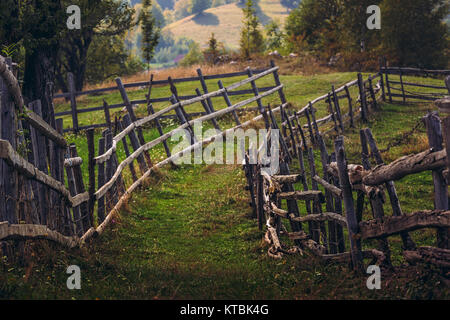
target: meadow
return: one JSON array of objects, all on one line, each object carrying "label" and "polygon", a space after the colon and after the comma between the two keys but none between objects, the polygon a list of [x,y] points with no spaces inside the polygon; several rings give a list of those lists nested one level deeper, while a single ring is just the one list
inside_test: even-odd
[{"label": "meadow", "polygon": [[[29,244],[32,255],[19,263],[5,261],[0,270],[0,298],[67,299],[333,299],[449,299],[450,292],[443,284],[438,272],[430,265],[408,266],[401,256],[401,241],[399,237],[391,237],[390,241],[395,272],[382,271],[382,290],[368,290],[366,286],[367,275],[356,274],[345,264],[323,264],[306,251],[301,255],[286,256],[281,260],[271,259],[267,254],[267,246],[251,215],[248,192],[244,190],[246,183],[241,165],[181,165],[161,169],[146,182],[145,186],[133,195],[112,225],[104,234],[82,249],[66,250],[52,243],[41,241]],[[393,144],[383,155],[387,163],[405,154],[426,150],[427,146],[426,131],[421,125],[411,134],[407,134],[434,105],[427,103],[406,105],[383,103],[380,111],[372,114],[367,124],[356,123],[355,128],[346,130],[345,146],[347,155],[351,163],[360,163],[359,129],[370,126],[381,150]],[[287,98],[295,108],[303,107],[308,101],[329,91],[331,85],[338,86],[356,78],[356,73],[332,73],[311,76],[291,75],[281,76]],[[395,183],[403,211],[407,213],[422,209],[433,209],[433,190],[431,173],[425,172],[406,177]],[[73,264],[80,266],[82,274],[82,289],[71,291],[66,288],[66,267]],[[413,231],[412,236],[418,245],[433,245],[435,240],[434,230]],[[67,134],[68,141],[76,143],[80,156],[87,160],[87,148],[85,135]],[[113,94],[89,98],[82,102],[87,106],[100,105],[103,97],[111,103],[120,102],[120,95]],[[80,117],[80,122],[97,121],[103,115],[99,112]],[[156,129],[144,130],[146,142],[157,136]],[[180,86],[178,91],[191,93],[195,88],[194,83],[185,87]],[[145,90],[129,91],[130,97],[142,97]],[[152,150],[152,158],[162,157],[162,149]],[[165,88],[154,88],[155,96],[166,94]],[[371,215],[367,199],[364,214],[366,219]],[[268,78],[257,85],[272,85],[272,79]],[[332,137],[327,137],[327,147],[332,151]],[[294,162],[291,167],[292,172],[298,171],[298,163]],[[277,103],[275,95],[264,103]],[[87,165],[83,163],[83,170],[87,181]],[[175,127],[175,122],[167,124],[167,130]],[[318,116],[327,112],[318,107]],[[141,115],[146,112],[143,106],[138,109]],[[194,106],[189,111],[200,110],[201,106]],[[374,247],[377,243],[367,242],[366,246]],[[389,206],[385,206],[386,214],[390,216]],[[300,204],[300,211],[304,214],[305,208]],[[229,119],[223,119],[222,125],[226,125]],[[96,130],[96,140],[100,135],[100,130]],[[154,105],[158,110],[165,105]],[[58,110],[66,108],[63,102]],[[124,154],[118,154],[120,160]]]}]

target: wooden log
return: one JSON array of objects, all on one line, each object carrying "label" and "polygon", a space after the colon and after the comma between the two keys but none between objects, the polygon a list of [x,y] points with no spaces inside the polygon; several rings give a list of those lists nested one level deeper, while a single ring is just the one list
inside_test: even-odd
[{"label": "wooden log", "polygon": [[361,103],[361,119],[363,122],[367,122],[368,112],[366,96],[364,88],[363,78],[361,73],[358,73],[358,82],[359,92]]},{"label": "wooden log", "polygon": [[424,210],[409,214],[405,214],[401,216],[384,217],[382,220],[377,219],[361,222],[359,225],[361,237],[363,239],[370,239],[384,237],[424,228],[446,228],[450,227],[450,211],[436,210]]},{"label": "wooden log", "polygon": [[18,240],[33,239],[31,240],[40,239],[44,239],[56,242],[69,248],[74,248],[80,244],[78,237],[69,236],[65,236],[60,233],[56,231],[50,230],[47,226],[43,225],[25,224],[10,224],[5,221],[0,223],[0,240]]},{"label": "wooden log", "polygon": [[362,271],[362,263],[361,242],[356,236],[359,232],[359,228],[354,209],[352,190],[348,174],[347,163],[345,156],[343,141],[343,137],[338,137],[335,141],[335,146],[336,158],[338,166],[339,178],[341,188],[343,192],[344,203],[348,228],[353,267],[354,270]]},{"label": "wooden log", "polygon": [[291,217],[292,221],[303,222],[311,221],[318,222],[331,221],[335,222],[344,227],[347,227],[347,222],[345,218],[340,214],[335,213],[331,212],[322,212],[324,213],[320,213],[309,215],[308,215],[301,217]]},{"label": "wooden log", "polygon": [[[228,108],[232,106],[232,104],[229,98],[228,93],[221,80],[219,80],[218,83],[219,89],[223,90],[223,97]],[[232,113],[233,116],[237,125],[240,125],[241,123],[237,114],[235,110],[233,110]],[[199,92],[196,93],[199,94]]]},{"label": "wooden log", "polygon": [[[73,170],[74,177],[77,194],[82,194],[86,191],[84,185],[82,171],[80,166],[76,166],[72,168]],[[80,204],[80,210],[81,218],[83,222],[84,231],[87,231],[91,226],[91,219],[89,215],[88,206],[88,202],[84,202]],[[78,157],[77,150],[75,144],[71,144],[69,147],[71,157]]]},{"label": "wooden log", "polygon": [[[98,224],[100,224],[104,221],[105,217],[105,197],[103,196],[98,198],[98,207],[97,212],[98,220]],[[105,183],[105,162],[104,164],[103,162],[98,164],[98,189],[100,189]],[[99,139],[99,154],[103,153],[105,149],[105,138],[103,137]]]},{"label": "wooden log", "polygon": [[69,95],[71,107],[71,113],[72,117],[73,129],[75,133],[78,133],[79,129],[78,116],[77,106],[76,97],[76,92],[74,78],[74,76],[70,71],[67,75],[68,87],[69,91]]},{"label": "wooden log", "polygon": [[420,153],[402,157],[394,161],[388,165],[380,165],[371,170],[370,172],[366,173],[362,180],[365,185],[376,186],[392,180],[397,180],[403,178],[404,176],[428,170],[440,169],[446,165],[446,151],[442,150],[437,152],[431,149]]},{"label": "wooden log", "polygon": [[411,263],[416,264],[414,263],[420,262],[429,264],[433,264],[439,267],[450,268],[450,250],[446,249],[431,247],[427,246],[425,247],[420,247],[415,251],[404,251],[403,254],[406,260]]},{"label": "wooden log", "polygon": [[290,183],[291,184],[301,181],[302,177],[300,174],[292,174],[290,175],[275,175],[271,176],[271,179],[276,182],[280,184]]},{"label": "wooden log", "polygon": [[342,190],[335,186],[329,183],[320,177],[316,175],[313,178],[316,182],[323,186],[326,190],[330,192],[335,196],[341,198],[342,198]]},{"label": "wooden log", "polygon": [[64,167],[71,167],[75,166],[80,165],[83,163],[83,159],[81,157],[78,157],[74,158],[66,158],[64,161]]},{"label": "wooden log", "polygon": [[[439,168],[432,171],[434,190],[434,207],[438,210],[448,210],[449,208],[448,191],[447,182],[443,174],[443,168]],[[443,140],[441,128],[440,119],[437,112],[429,112],[423,119],[426,125],[429,144],[429,147],[436,151],[439,151],[443,150]],[[450,247],[449,239],[450,235],[450,229],[437,229],[437,247],[445,249],[449,249]]]},{"label": "wooden log", "polygon": [[28,108],[24,107],[24,118],[34,129],[38,130],[41,134],[45,136],[57,144],[61,147],[67,147],[67,142],[64,137],[60,134],[40,117],[40,116]]}]

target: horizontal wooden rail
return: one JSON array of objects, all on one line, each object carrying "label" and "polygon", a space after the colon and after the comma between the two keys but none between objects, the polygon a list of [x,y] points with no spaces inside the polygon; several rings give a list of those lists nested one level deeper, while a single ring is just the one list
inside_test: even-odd
[{"label": "horizontal wooden rail", "polygon": [[[208,75],[202,77],[206,80],[211,80],[215,79],[228,78],[247,75],[247,71],[236,72],[231,73]],[[93,94],[97,94],[105,92],[117,90],[117,86],[113,86],[115,87],[110,87],[83,91],[79,91],[75,92],[75,96],[79,96]],[[173,83],[192,82],[201,80],[199,76],[195,76],[193,77],[189,77],[172,79]],[[139,82],[124,84],[124,88],[142,87],[149,86],[150,82],[148,81],[142,81],[144,82]],[[151,85],[168,85],[170,81],[166,80],[154,80]],[[54,98],[65,98],[70,96],[70,93],[61,93],[54,95]],[[258,74],[267,70],[266,68],[262,69],[256,69],[252,70],[253,74]]]},{"label": "horizontal wooden rail", "polygon": [[[257,96],[247,99],[228,107],[195,119],[185,123],[177,128],[146,144],[148,146],[146,150],[167,139],[175,134],[197,122],[207,121],[231,112],[239,108],[271,94],[277,91],[283,87],[283,85],[274,88]],[[132,123],[113,138],[113,144],[111,148],[107,150],[104,154],[96,157],[95,159],[96,163],[102,163],[106,161],[116,149],[116,144],[120,141],[129,133],[136,128],[141,126],[158,117],[159,115],[183,105],[183,103],[188,101],[184,101],[172,105],[164,109],[137,121]],[[200,101],[202,97],[209,96],[218,92],[219,91],[209,93],[192,100],[196,100]]]},{"label": "horizontal wooden rail", "polygon": [[8,141],[4,140],[0,140],[0,158],[4,159],[9,165],[13,167],[28,178],[38,181],[44,184],[53,190],[57,192],[63,196],[72,207],[75,207],[88,200],[89,198],[87,193],[78,194],[77,196],[73,197],[71,196],[69,191],[64,184],[50,176],[41,171],[32,164],[20,156],[14,149]]},{"label": "horizontal wooden rail", "polygon": [[399,216],[384,217],[383,220],[373,219],[375,220],[364,221],[359,223],[361,238],[364,239],[369,239],[385,237],[401,233],[402,232],[408,232],[423,228],[427,228],[450,227],[450,211],[435,210],[431,211],[421,211]]},{"label": "horizontal wooden rail", "polygon": [[0,222],[0,240],[28,239],[44,239],[56,242],[69,248],[73,248],[80,245],[80,240],[78,237],[70,236],[65,236],[58,232],[50,229],[46,225],[28,224],[9,224],[9,222]]},{"label": "horizontal wooden rail", "polygon": [[402,68],[394,67],[382,67],[380,71],[384,73],[388,72],[390,74],[398,74],[402,73],[403,75],[414,74],[424,74],[441,75],[445,76],[446,75],[450,75],[450,70],[432,70],[415,68],[400,67]]},{"label": "horizontal wooden rail", "polygon": [[362,182],[366,185],[374,186],[400,179],[407,175],[416,173],[428,170],[432,170],[442,168],[446,166],[446,153],[445,149],[437,152],[434,152],[430,149],[420,153],[402,157],[394,161],[387,165],[380,165],[368,172],[363,173]]}]

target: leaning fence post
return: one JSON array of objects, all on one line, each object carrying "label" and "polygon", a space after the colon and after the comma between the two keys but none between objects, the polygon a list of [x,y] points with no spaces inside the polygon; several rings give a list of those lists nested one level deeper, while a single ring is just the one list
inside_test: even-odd
[{"label": "leaning fence post", "polygon": [[78,117],[77,112],[76,92],[74,80],[74,76],[70,71],[67,75],[68,79],[68,87],[70,96],[70,100],[72,116],[73,125],[73,129],[75,133],[78,133],[79,129]]},{"label": "leaning fence post", "polygon": [[336,112],[338,123],[339,121],[339,126],[340,128],[342,133],[344,133],[344,128],[341,115],[341,112],[340,108],[338,95],[336,93],[334,85],[332,85],[332,90],[333,100]]},{"label": "leaning fence post", "polygon": [[352,99],[350,93],[350,92],[347,85],[346,84],[344,88],[347,96],[348,102],[349,111],[350,121],[350,127],[353,128],[354,126],[353,110],[352,103]]},{"label": "leaning fence post", "polygon": [[94,128],[89,128],[91,129],[87,129],[86,133],[88,148],[88,161],[89,183],[89,190],[88,188],[89,196],[88,208],[90,220],[92,227],[94,224],[94,214],[95,194],[94,196],[95,190],[95,153],[94,132]]},{"label": "leaning fence post", "polygon": [[403,79],[403,74],[401,69],[400,67],[398,68],[399,72],[400,80],[402,95],[403,102],[405,105],[406,101],[404,86]]},{"label": "leaning fence post", "polygon": [[[399,216],[403,215],[402,211],[396,190],[395,185],[393,181],[388,181],[385,185],[389,196],[393,214],[395,216]],[[377,165],[383,165],[384,163],[383,158],[382,160],[381,154],[378,148],[375,140],[370,129],[366,128],[364,131],[366,136],[373,156]],[[401,232],[400,235],[402,239],[403,245],[404,250],[415,250],[416,246],[412,239],[408,233],[409,232]]]},{"label": "leaning fence post", "polygon": [[384,83],[383,74],[383,69],[382,60],[380,57],[379,61],[380,69],[379,68],[380,81],[380,85],[382,92],[382,96],[381,96],[383,101],[386,101],[386,96]]},{"label": "leaning fence post", "polygon": [[392,98],[390,86],[388,74],[389,74],[389,72],[387,68],[387,62],[385,56],[383,59],[384,63],[384,67],[385,75],[386,85],[389,97],[389,102],[392,103]]},{"label": "leaning fence post", "polygon": [[[437,152],[442,150],[443,139],[442,134],[440,120],[437,112],[430,112],[423,119],[425,122],[427,129],[427,134],[430,148]],[[443,169],[437,169],[432,171],[434,187],[435,203],[435,209],[440,210],[448,210],[448,190],[447,183],[443,174]],[[437,228],[437,246],[440,248],[448,249],[448,232],[449,228]]]},{"label": "leaning fence post", "polygon": [[[73,171],[75,183],[77,194],[81,194],[86,191],[84,185],[82,171],[80,165],[73,166]],[[84,229],[84,233],[92,226],[90,217],[89,215],[87,203],[83,201],[80,205],[81,220],[82,218]],[[73,158],[78,157],[77,150],[75,144],[71,144],[69,148],[70,150],[70,156]]]},{"label": "leaning fence post", "polygon": [[[269,126],[268,119],[267,120],[264,116],[264,107],[262,104],[261,98],[257,98],[257,103],[259,111],[263,116],[265,123],[266,128],[270,127]],[[255,98],[259,96],[259,91],[254,80],[252,80],[251,83],[252,90],[254,94]],[[251,68],[247,68],[247,74],[250,79],[253,75]]]},{"label": "leaning fence post", "polygon": [[[219,80],[218,83],[219,89],[224,90],[222,95],[223,95],[227,107],[231,107],[232,105],[232,104],[229,98],[227,90],[224,86],[221,80]],[[235,109],[232,112],[234,118],[237,125],[240,125],[241,123]]]},{"label": "leaning fence post", "polygon": [[[280,88],[278,91],[281,103],[284,104],[288,103],[287,102],[283,89],[284,88]],[[273,74],[276,86],[280,86],[281,84],[277,70],[276,70],[272,72],[274,73]],[[270,60],[270,67],[272,68],[276,67],[274,60]]]},{"label": "leaning fence post", "polygon": [[[105,196],[101,196],[98,200],[97,216],[98,220],[98,224],[100,224],[104,221],[105,217]],[[101,162],[98,166],[98,189],[100,189],[105,183],[105,162]],[[99,146],[98,154],[99,156],[105,153],[105,138],[101,137],[98,142]]]},{"label": "leaning fence post", "polygon": [[[199,77],[199,79],[201,83],[202,88],[204,92],[204,94],[208,94],[209,93],[208,90],[204,77],[200,68],[199,68],[196,70]],[[214,107],[213,106],[212,102],[210,98],[207,98],[207,103],[211,112],[214,113],[215,111]]]},{"label": "leaning fence post", "polygon": [[348,173],[347,162],[345,157],[344,144],[344,140],[342,135],[335,140],[335,150],[336,154],[340,185],[341,189],[343,192],[344,205],[346,214],[350,244],[352,261],[354,270],[363,271],[361,246],[361,242],[357,235],[359,232],[359,227],[354,209],[354,204],[351,184],[350,183]]},{"label": "leaning fence post", "polygon": [[364,87],[364,83],[363,78],[361,73],[358,73],[358,84],[360,96],[361,106],[361,118],[363,122],[367,122],[367,103],[365,91]]},{"label": "leaning fence post", "polygon": [[[132,106],[125,89],[123,84],[121,80],[121,78],[115,78],[116,82],[121,95],[131,120],[133,122],[137,121],[137,118],[135,114]],[[136,129],[137,133],[137,136],[141,145],[145,145],[145,142],[141,127],[137,127]],[[146,151],[144,151],[144,155],[148,166],[151,167],[153,166],[149,153]]]},{"label": "leaning fence post", "polygon": [[106,122],[107,126],[110,130],[112,130],[112,126],[110,112],[108,103],[103,99],[103,106],[105,117]]}]

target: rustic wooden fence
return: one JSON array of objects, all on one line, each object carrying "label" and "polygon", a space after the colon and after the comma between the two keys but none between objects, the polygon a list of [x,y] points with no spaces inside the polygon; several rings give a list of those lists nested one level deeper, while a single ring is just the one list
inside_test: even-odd
[{"label": "rustic wooden fence", "polygon": [[[277,93],[282,105],[272,111],[277,112],[287,105],[278,75],[278,69],[272,61],[270,68],[253,75],[252,70],[247,70],[247,78],[215,91],[201,94],[198,89],[195,96],[185,100],[181,100],[174,82],[170,83],[172,95],[170,99],[171,105],[156,112],[152,109],[151,85],[146,98],[149,115],[141,119],[137,119],[125,88],[120,79],[115,79],[128,113],[114,125],[118,132],[114,134],[110,128],[104,129],[96,150],[94,128],[87,129],[88,158],[89,182],[84,182],[81,166],[84,160],[79,156],[75,145],[69,145],[62,135],[62,119],[55,119],[53,124],[47,124],[40,116],[40,101],[35,101],[25,107],[18,83],[7,62],[0,56],[0,69],[2,114],[0,148],[0,163],[5,174],[0,177],[0,243],[13,239],[48,239],[70,247],[83,245],[89,239],[102,233],[131,193],[159,168],[198,148],[233,130],[244,127],[262,119],[267,123],[263,99]],[[184,130],[190,132],[191,146],[172,155],[166,140]],[[211,121],[217,134],[204,139],[195,135],[193,128],[194,124]],[[252,87],[253,96],[232,104],[228,93],[248,84]],[[165,134],[159,120],[170,112],[175,112],[180,125]],[[255,102],[260,115],[242,123],[237,112],[244,107]],[[185,107],[200,102],[205,108],[206,114],[192,119],[186,112]],[[144,140],[143,128],[150,123],[155,124],[160,137],[148,142]],[[163,144],[167,157],[156,164],[151,158],[151,149]],[[259,91],[255,81],[272,75],[275,85],[269,90]],[[235,123],[231,129],[220,128],[218,120],[228,115]],[[210,102],[213,97],[223,97],[223,107],[216,111]],[[127,157],[119,163],[117,156],[118,147]],[[21,128],[30,128],[29,134],[21,135]],[[17,114],[23,114],[23,118],[17,118]]]},{"label": "rustic wooden fence", "polygon": [[433,101],[443,97],[448,94],[449,87],[434,84],[424,83],[423,79],[442,79],[447,76],[450,76],[450,70],[431,70],[415,68],[399,67],[388,67],[385,58],[380,68],[380,73],[384,75],[384,81],[389,102],[405,103],[429,101]]},{"label": "rustic wooden fence", "polygon": [[[55,113],[56,117],[70,115],[72,119],[72,127],[65,128],[64,131],[73,131],[77,133],[81,130],[90,128],[107,127],[110,125],[111,118],[110,114],[111,110],[125,107],[128,102],[134,105],[145,105],[164,102],[172,102],[173,94],[172,89],[175,84],[194,82],[198,82],[201,89],[197,88],[195,94],[176,96],[180,101],[192,99],[207,93],[210,91],[206,81],[211,80],[218,80],[217,84],[219,89],[223,89],[223,84],[222,79],[226,79],[245,76],[249,77],[266,71],[269,69],[253,69],[247,68],[245,71],[229,73],[209,75],[203,75],[201,68],[198,68],[196,77],[177,78],[173,79],[169,77],[167,80],[153,80],[153,73],[148,81],[122,84],[116,81],[117,86],[103,88],[84,91],[75,91],[74,79],[72,74],[68,73],[67,77],[69,92],[54,95],[53,99],[60,99],[62,98],[70,100],[70,110]],[[153,97],[127,101],[108,105],[105,100],[103,105],[85,108],[79,108],[77,101],[77,97],[97,95],[107,93],[120,92],[124,89],[147,89],[151,93],[151,88],[156,86],[161,87],[170,87],[171,94],[166,97]],[[80,126],[78,119],[78,115],[84,113],[91,113],[98,111],[105,111],[105,123],[100,123]],[[186,112],[187,117],[195,117],[209,113],[214,111],[214,106],[210,97],[207,102],[202,104],[205,110],[204,112]],[[227,90],[227,98],[231,96],[254,94],[254,88],[250,89]],[[256,88],[260,92],[266,92],[273,89],[274,86]],[[176,115],[166,114],[159,118],[176,118]],[[226,103],[230,104],[229,99]],[[272,63],[271,67],[275,66]]]},{"label": "rustic wooden fence", "polygon": [[[403,255],[408,262],[424,261],[448,269],[450,265],[450,217],[448,191],[448,174],[450,166],[446,153],[450,150],[450,117],[442,119],[442,126],[437,112],[428,113],[423,119],[427,128],[430,149],[424,152],[400,158],[386,166],[370,129],[360,130],[361,148],[361,164],[347,164],[343,136],[337,137],[334,142],[334,152],[329,155],[324,140],[325,135],[332,133],[341,134],[346,126],[340,127],[341,121],[335,122],[332,129],[319,130],[318,120],[308,116],[308,110],[312,110],[311,103],[291,117],[281,109],[282,127],[279,173],[272,175],[267,174],[262,163],[250,163],[251,154],[254,159],[259,152],[251,147],[246,154],[244,167],[254,215],[261,229],[266,226],[265,240],[270,244],[268,254],[275,258],[281,258],[283,254],[291,254],[308,249],[324,261],[351,262],[354,269],[363,270],[363,258],[369,258],[386,267],[391,268],[389,236],[400,235],[403,243]],[[432,171],[435,199],[434,204],[435,210],[422,210],[409,214],[403,213],[397,194],[394,181],[422,171]],[[417,247],[408,232],[422,228],[433,228],[437,230],[436,247]],[[361,117],[364,111],[376,110],[378,104],[376,96],[371,102],[362,91],[357,101]],[[369,199],[373,220],[363,221],[364,197]],[[376,249],[362,250],[362,240],[377,239],[378,245]],[[438,100],[441,113],[450,113],[450,100]],[[300,174],[291,174],[289,166],[294,158],[299,160]],[[385,191],[389,197],[393,215],[385,216]],[[303,127],[297,120],[302,111],[308,123]],[[379,84],[379,99],[385,98],[382,80]],[[305,214],[300,213],[298,201],[305,201]],[[271,128],[278,129],[275,117],[271,116]],[[315,156],[320,155],[321,170],[316,167]],[[330,116],[339,117],[339,112],[337,107]],[[288,246],[282,239],[293,241],[294,246]],[[285,226],[282,221],[289,221],[290,229]],[[326,97],[333,97],[332,91]],[[286,209],[282,209],[284,200]]]}]

